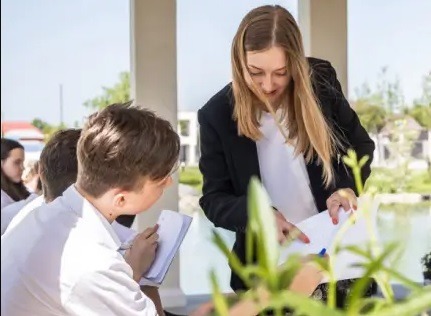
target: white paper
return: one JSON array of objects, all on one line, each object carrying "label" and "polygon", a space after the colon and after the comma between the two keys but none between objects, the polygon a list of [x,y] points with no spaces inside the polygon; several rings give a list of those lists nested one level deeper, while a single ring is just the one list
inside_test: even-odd
[{"label": "white paper", "polygon": [[118,223],[119,222],[114,221],[111,226],[113,226],[112,227],[116,233],[122,245],[121,247],[128,248],[128,247],[133,241],[133,240],[137,234],[137,232],[132,229]]},{"label": "white paper", "polygon": [[150,268],[144,276],[148,279],[158,283],[162,281],[174,257],[180,246],[193,218],[180,213],[168,210],[162,211],[157,223],[159,224],[158,235],[159,233],[159,239],[156,257]]},{"label": "white paper", "polygon": [[[192,221],[192,217],[170,210],[163,210],[157,222],[159,226],[157,232],[159,236],[157,249],[155,259],[148,271],[144,275],[140,282],[141,285],[160,285],[162,282],[185,236]],[[133,240],[137,234],[137,232],[116,222],[113,222],[112,226],[120,240],[122,247],[127,248]]]},{"label": "white paper", "polygon": [[[331,258],[334,254],[333,243],[336,235],[340,229],[347,221],[352,211],[346,212],[342,209],[339,210],[339,223],[334,225],[327,211],[322,212],[295,225],[309,237],[310,243],[306,244],[296,240],[287,246],[281,247],[279,264],[281,264],[286,261],[289,255],[296,253],[302,255],[317,254],[325,247],[334,265],[335,280],[358,278],[362,277],[364,270],[359,267],[353,267],[352,265],[363,263],[365,262],[363,258],[348,251],[342,251],[337,254],[335,258]],[[355,223],[347,229],[343,236],[339,245],[340,247],[352,245],[364,247],[370,242],[369,229],[368,231],[366,220],[360,213],[361,209],[359,204],[358,210],[353,213],[355,217]],[[378,207],[377,200],[371,207],[371,222],[374,232],[376,227],[376,214]],[[326,277],[322,282],[327,282]]]}]

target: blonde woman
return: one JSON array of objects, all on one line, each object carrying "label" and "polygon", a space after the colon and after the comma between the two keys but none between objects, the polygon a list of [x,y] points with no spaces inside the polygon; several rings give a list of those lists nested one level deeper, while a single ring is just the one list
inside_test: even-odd
[{"label": "blonde woman", "polygon": [[[300,31],[292,15],[284,8],[276,5],[259,7],[249,12],[242,21],[233,40],[231,56],[233,80],[206,103],[198,112],[200,127],[201,153],[200,168],[204,178],[203,193],[200,204],[206,215],[215,225],[236,232],[236,240],[233,250],[241,260],[245,260],[245,232],[247,221],[247,203],[246,194],[249,181],[253,175],[259,176],[271,198],[276,216],[280,242],[284,241],[296,223],[329,208],[332,223],[337,226],[339,208],[356,209],[356,193],[352,175],[340,159],[350,147],[361,157],[367,154],[370,158],[362,170],[362,179],[366,180],[370,173],[370,164],[373,156],[374,144],[344,97],[334,69],[328,61],[305,57]],[[244,284],[236,275],[232,275],[231,285],[234,290],[244,289]],[[303,234],[299,238],[304,242],[308,242],[308,237]]]}]

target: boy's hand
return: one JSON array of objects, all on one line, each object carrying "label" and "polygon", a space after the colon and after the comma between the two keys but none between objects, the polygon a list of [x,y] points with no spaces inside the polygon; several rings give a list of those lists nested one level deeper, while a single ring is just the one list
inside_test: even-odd
[{"label": "boy's hand", "polygon": [[126,261],[131,267],[133,271],[133,277],[138,283],[144,273],[147,272],[154,260],[158,243],[158,236],[157,231],[158,227],[157,223],[155,226],[148,228],[141,233],[136,236],[133,242],[131,247],[126,252],[124,257]]}]

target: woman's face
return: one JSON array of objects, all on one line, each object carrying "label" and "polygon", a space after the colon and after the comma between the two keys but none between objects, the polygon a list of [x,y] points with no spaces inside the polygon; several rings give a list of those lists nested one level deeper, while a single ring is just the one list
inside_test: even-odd
[{"label": "woman's face", "polygon": [[246,52],[247,66],[252,80],[263,92],[272,104],[278,102],[285,91],[290,79],[288,72],[285,52],[279,47],[273,46],[265,51],[250,51]]},{"label": "woman's face", "polygon": [[9,152],[9,156],[5,159],[1,161],[1,167],[4,173],[9,179],[15,183],[21,182],[23,172],[24,168],[24,150],[20,148],[15,148]]}]

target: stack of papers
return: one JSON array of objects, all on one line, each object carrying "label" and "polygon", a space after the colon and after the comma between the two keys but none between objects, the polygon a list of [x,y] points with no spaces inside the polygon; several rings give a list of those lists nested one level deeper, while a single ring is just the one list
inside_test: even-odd
[{"label": "stack of papers", "polygon": [[[189,228],[192,221],[192,217],[170,210],[163,210],[157,222],[159,226],[157,232],[159,236],[155,260],[147,272],[143,276],[140,283],[141,285],[154,284],[160,285],[163,281],[172,262]],[[114,222],[113,227],[117,234],[122,244],[126,246],[131,243],[137,234],[134,230]]]},{"label": "stack of papers", "polygon": [[[366,262],[363,257],[356,255],[349,251],[341,251],[333,258],[334,253],[333,244],[336,235],[340,229],[347,221],[350,215],[355,216],[355,223],[347,229],[343,236],[339,245],[341,247],[353,245],[365,248],[370,241],[370,236],[365,217],[360,215],[360,208],[352,214],[352,211],[346,212],[341,208],[339,212],[339,223],[334,226],[327,211],[322,212],[295,225],[306,234],[310,238],[310,243],[306,244],[296,240],[284,247],[282,246],[280,252],[280,264],[286,261],[289,256],[293,254],[299,254],[304,256],[310,254],[317,254],[325,247],[332,261],[333,259],[335,279],[340,280],[358,278],[362,277],[364,272],[361,267],[354,267],[354,265]],[[371,206],[371,222],[372,228],[376,233],[376,217],[378,206],[378,201]],[[322,282],[327,282],[327,277]]]}]

